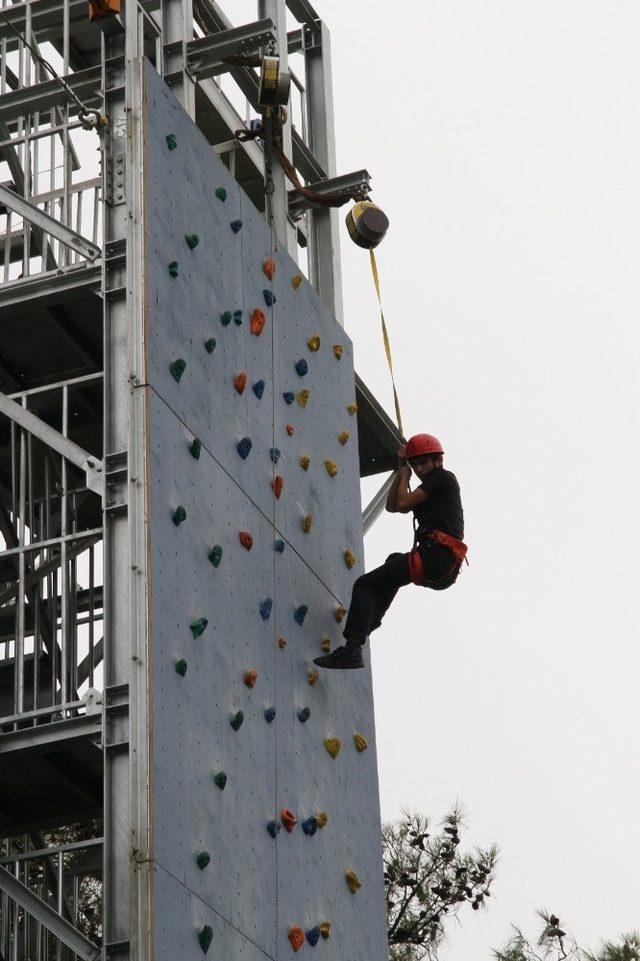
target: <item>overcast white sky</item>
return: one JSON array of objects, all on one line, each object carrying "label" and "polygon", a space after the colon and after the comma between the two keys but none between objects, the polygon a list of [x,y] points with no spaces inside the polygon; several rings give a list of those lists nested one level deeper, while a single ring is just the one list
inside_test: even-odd
[{"label": "overcast white sky", "polygon": [[[392,227],[378,254],[407,433],[427,430],[443,439],[447,463],[462,483],[471,564],[455,587],[442,595],[410,587],[401,594],[372,646],[383,817],[394,818],[404,804],[439,818],[457,797],[468,806],[471,843],[497,842],[503,851],[490,912],[471,916],[452,936],[444,961],[483,960],[508,937],[511,920],[533,931],[537,906],[552,908],[585,946],[640,924],[638,615],[635,600],[639,576],[638,328],[640,315],[640,8],[639,0],[424,0],[400,3],[317,0],[316,6],[332,31],[339,171],[367,167]],[[345,314],[360,373],[389,411],[392,403],[366,256],[342,234]],[[368,568],[410,543],[410,519],[386,514],[366,539]]]}]

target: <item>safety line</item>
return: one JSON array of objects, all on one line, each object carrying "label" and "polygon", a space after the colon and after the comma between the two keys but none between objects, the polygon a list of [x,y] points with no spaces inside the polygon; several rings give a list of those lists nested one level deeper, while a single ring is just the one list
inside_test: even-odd
[{"label": "safety line", "polygon": [[404,434],[398,394],[395,382],[391,350],[389,337],[384,315],[380,288],[379,275],[374,250],[370,248],[370,260],[372,273],[380,310],[383,340],[387,361],[391,376],[393,391],[394,401],[398,427],[403,438]]}]

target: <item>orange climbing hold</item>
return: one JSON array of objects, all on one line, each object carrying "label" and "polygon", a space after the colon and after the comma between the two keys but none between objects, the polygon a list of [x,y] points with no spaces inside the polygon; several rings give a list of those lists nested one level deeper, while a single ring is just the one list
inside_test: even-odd
[{"label": "orange climbing hold", "polygon": [[253,539],[251,534],[247,531],[240,531],[238,536],[241,544],[246,550],[251,550],[253,543]]},{"label": "orange climbing hold", "polygon": [[276,270],[276,261],[272,258],[268,258],[263,264],[263,272],[271,282],[275,274]]},{"label": "orange climbing hold", "polygon": [[294,432],[295,429],[293,425],[287,423],[286,427],[286,431],[288,435],[288,436],[292,436]]},{"label": "orange climbing hold", "polygon": [[324,637],[321,642],[321,648],[324,653],[329,653],[331,649],[331,639],[328,637]]},{"label": "orange climbing hold", "polygon": [[338,435],[338,439],[341,445],[345,445],[348,441],[350,437],[350,433],[347,431],[343,431]]},{"label": "orange climbing hold", "polygon": [[335,477],[338,472],[338,467],[335,461],[327,459],[324,461],[327,472],[330,477]]},{"label": "orange climbing hold", "polygon": [[246,672],[244,676],[244,682],[247,687],[251,689],[254,687],[258,678],[258,672],[252,669]]},{"label": "orange climbing hold", "polygon": [[343,619],[347,612],[345,608],[339,605],[335,610],[334,615],[337,622],[340,623]]},{"label": "orange climbing hold", "polygon": [[251,334],[258,336],[261,334],[265,325],[266,319],[264,312],[259,308],[255,308],[251,314],[250,323],[250,328]]},{"label": "orange climbing hold", "polygon": [[313,352],[319,351],[320,346],[320,337],[317,335],[313,335],[307,342],[308,349]]},{"label": "orange climbing hold", "polygon": [[292,832],[297,823],[297,818],[293,812],[286,808],[282,808],[280,813],[283,825],[288,833]]},{"label": "orange climbing hold", "polygon": [[283,490],[284,480],[281,475],[276,475],[272,482],[272,486],[275,498],[279,499]]},{"label": "orange climbing hold", "polygon": [[357,750],[360,754],[367,749],[368,743],[362,734],[356,733],[353,738]]},{"label": "orange climbing hold", "polygon": [[244,391],[246,386],[247,378],[247,371],[242,371],[236,375],[233,382],[235,390],[241,395]]},{"label": "orange climbing hold", "polygon": [[311,670],[308,674],[308,682],[311,686],[315,686],[319,678],[319,672],[315,670]]},{"label": "orange climbing hold", "polygon": [[306,389],[302,389],[297,395],[297,402],[302,408],[306,408],[310,395],[310,390]]},{"label": "orange climbing hold", "polygon": [[302,531],[305,533],[309,533],[312,527],[313,519],[312,514],[308,514],[303,518],[302,525]]},{"label": "orange climbing hold", "polygon": [[333,352],[336,359],[340,360],[342,356],[343,352],[343,347],[337,344],[333,346]]},{"label": "orange climbing hold", "polygon": [[357,404],[353,403],[354,404],[349,404],[347,407],[348,412],[352,417],[356,414],[358,409]]},{"label": "orange climbing hold", "polygon": [[285,648],[287,643],[285,638],[279,638],[278,641],[278,645],[280,649],[284,649]]},{"label": "orange climbing hold", "polygon": [[359,879],[356,874],[352,870],[348,870],[345,874],[345,879],[351,893],[356,893],[362,885],[361,881]]},{"label": "orange climbing hold", "polygon": [[309,455],[304,454],[299,459],[299,464],[304,471],[308,470],[310,463],[310,459]]},{"label": "orange climbing hold", "polygon": [[321,829],[327,824],[328,820],[328,814],[325,812],[319,812],[315,815],[318,828]]},{"label": "orange climbing hold", "polygon": [[336,737],[331,737],[324,740],[324,745],[327,751],[334,760],[340,751],[341,747],[341,740]]},{"label": "orange climbing hold", "polygon": [[320,929],[321,935],[325,940],[329,938],[330,934],[331,924],[330,922],[323,922],[319,925]]},{"label": "orange climbing hold", "polygon": [[344,557],[345,563],[348,569],[352,569],[356,563],[357,559],[354,553],[350,549],[346,549],[344,553]]},{"label": "orange climbing hold", "polygon": [[296,952],[303,946],[305,938],[304,931],[298,926],[294,926],[289,929],[288,936],[293,949]]}]

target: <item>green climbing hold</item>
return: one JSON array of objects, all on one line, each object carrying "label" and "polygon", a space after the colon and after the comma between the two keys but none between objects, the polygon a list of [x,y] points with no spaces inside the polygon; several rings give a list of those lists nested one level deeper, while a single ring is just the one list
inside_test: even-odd
[{"label": "green climbing hold", "polygon": [[227,782],[227,774],[223,771],[219,771],[214,777],[214,782],[219,789],[224,790]]},{"label": "green climbing hold", "polygon": [[238,711],[238,712],[230,718],[230,723],[234,731],[238,731],[242,725],[244,718],[244,714],[242,711]]},{"label": "green climbing hold", "polygon": [[177,146],[177,140],[175,134],[166,135],[166,143],[169,150],[174,150]]},{"label": "green climbing hold", "polygon": [[195,437],[189,449],[192,455],[196,460],[200,458],[202,444],[199,438]]},{"label": "green climbing hold", "polygon": [[215,191],[215,196],[223,202],[227,200],[227,190],[223,187],[218,187]]},{"label": "green climbing hold", "polygon": [[170,364],[169,369],[172,376],[177,382],[179,382],[186,368],[186,362],[183,358],[178,358]]},{"label": "green climbing hold", "polygon": [[207,339],[204,343],[205,348],[207,352],[212,353],[215,348],[217,343],[216,339],[212,337],[212,338]]},{"label": "green climbing hold", "polygon": [[222,313],[220,317],[220,320],[223,326],[228,326],[231,321],[233,316],[231,312],[227,310]]},{"label": "green climbing hold", "polygon": [[185,508],[180,504],[175,510],[172,515],[173,523],[177,526],[186,520],[186,512]]},{"label": "green climbing hold", "polygon": [[222,546],[218,545],[214,545],[210,552],[209,551],[208,557],[211,562],[216,569],[220,564],[222,558],[223,550]]},{"label": "green climbing hold", "polygon": [[185,240],[187,244],[190,249],[194,249],[198,245],[199,241],[199,236],[196,234],[185,234]]},{"label": "green climbing hold", "polygon": [[187,669],[187,662],[185,659],[181,659],[176,662],[175,667],[176,673],[183,677],[186,675]]},{"label": "green climbing hold", "polygon": [[172,261],[168,266],[168,270],[169,274],[173,277],[177,277],[179,272],[179,266],[177,261]]},{"label": "green climbing hold", "polygon": [[213,931],[210,925],[205,925],[199,933],[198,938],[202,951],[206,954],[213,940]]},{"label": "green climbing hold", "polygon": [[206,629],[208,624],[208,619],[203,617],[195,620],[190,623],[190,628],[193,635],[194,639],[196,639],[202,635]]},{"label": "green climbing hold", "polygon": [[211,860],[211,856],[208,851],[203,851],[198,854],[196,858],[197,865],[201,870],[207,867]]}]

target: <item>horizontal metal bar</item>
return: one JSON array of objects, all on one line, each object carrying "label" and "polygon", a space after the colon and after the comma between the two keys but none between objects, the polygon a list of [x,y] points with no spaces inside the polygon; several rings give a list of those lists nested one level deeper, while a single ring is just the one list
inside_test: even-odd
[{"label": "horizontal metal bar", "polygon": [[30,223],[38,227],[64,244],[70,247],[92,262],[96,260],[101,254],[101,249],[78,233],[43,211],[5,186],[0,185],[0,202]]},{"label": "horizontal metal bar", "polygon": [[92,492],[102,495],[102,462],[91,455],[68,438],[14,401],[0,391],[0,412],[11,419],[15,423],[50,447],[85,473],[87,486]]},{"label": "horizontal metal bar", "polygon": [[[104,377],[104,373],[100,370],[99,372],[49,383],[35,387],[17,391],[9,395],[12,399],[16,400],[23,397],[30,397],[34,395],[60,390],[65,387],[70,388],[88,385],[92,383],[98,383],[102,381]],[[85,536],[85,534],[90,532],[83,532],[78,536]],[[77,535],[69,535],[70,538]]]},{"label": "horizontal metal bar", "polygon": [[[6,93],[0,97],[0,122],[6,123],[37,111],[43,112],[73,102],[67,92],[58,80],[54,79]],[[101,67],[91,67],[63,76],[64,80],[77,96],[89,105],[94,106],[100,103]]]},{"label": "horizontal metal bar", "polygon": [[[49,38],[41,34],[50,29],[54,37],[58,37],[61,31],[63,4],[62,0],[30,0],[32,1],[3,6],[2,11],[5,18],[20,32],[24,32],[24,26],[28,10],[33,34],[37,35],[39,42]],[[70,21],[81,21],[84,26],[87,21],[87,13],[86,0],[69,0],[69,15]],[[0,20],[0,40],[6,39],[10,50],[17,44],[17,39],[6,23]]]},{"label": "horizontal metal bar", "polygon": [[70,299],[71,294],[80,293],[83,289],[97,291],[101,288],[102,270],[100,265],[90,265],[85,263],[81,265],[44,272],[27,278],[22,278],[0,285],[0,320],[7,315],[15,316],[17,312],[24,312],[37,306],[45,306],[49,303],[57,303],[65,299]]},{"label": "horizontal metal bar", "polygon": [[187,42],[187,63],[189,68],[198,78],[209,77],[229,68],[221,62],[227,57],[252,54],[276,38],[274,23],[269,17],[238,27],[229,29]]},{"label": "horizontal metal bar", "polygon": [[365,535],[373,525],[384,509],[389,491],[391,487],[395,475],[392,473],[388,477],[362,513],[363,531]]},{"label": "horizontal metal bar", "polygon": [[[59,714],[71,711],[78,711],[86,706],[84,701],[80,700],[71,702],[55,704],[47,707],[24,712],[0,718],[0,727],[7,726],[17,723],[21,723],[25,721],[41,719],[54,714]],[[14,659],[10,658],[0,661],[0,666],[5,666],[13,663]]]},{"label": "horizontal metal bar", "polygon": [[[94,739],[100,737],[102,730],[102,713],[97,713],[78,716],[9,732],[0,733],[0,754],[6,754],[58,744],[62,746],[63,742],[81,739]],[[4,719],[1,722],[4,727],[6,723]]]},{"label": "horizontal metal bar", "polygon": [[9,549],[5,551],[0,551],[0,560],[5,560],[12,556],[16,556],[22,553],[38,553],[48,548],[57,547],[63,543],[70,543],[82,540],[87,538],[91,539],[98,534],[98,540],[103,534],[103,528],[95,528],[81,532],[76,532],[55,538],[51,538],[43,541],[36,541],[32,543]]},{"label": "horizontal metal bar", "polygon": [[[371,189],[370,182],[370,176],[367,170],[363,169],[358,171],[323,180],[319,182],[307,184],[308,188],[321,195],[332,194],[340,194],[358,190],[363,196],[368,195]],[[289,212],[293,217],[300,216],[306,209],[315,209],[320,206],[302,195],[296,190],[291,190],[289,194]]]},{"label": "horizontal metal bar", "polygon": [[5,867],[0,867],[0,890],[4,891],[9,897],[84,961],[99,961],[101,954],[101,950],[78,930],[75,926],[68,922],[34,892],[15,877]]},{"label": "horizontal metal bar", "polygon": [[[28,591],[59,568],[62,564],[62,553],[45,562],[24,576],[23,586],[24,592]],[[87,538],[83,538],[81,542],[69,547],[66,554],[66,560],[70,561],[78,557],[102,539],[102,530],[97,535]],[[0,592],[0,607],[17,596],[21,587],[17,581],[10,587]]]},{"label": "horizontal metal bar", "polygon": [[50,848],[31,850],[2,858],[0,858],[0,865],[10,865],[15,863],[33,860],[41,858],[54,856],[60,853],[68,853],[73,851],[89,849],[93,847],[101,847],[103,844],[103,838],[95,838],[62,845],[57,845]]}]

